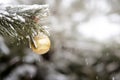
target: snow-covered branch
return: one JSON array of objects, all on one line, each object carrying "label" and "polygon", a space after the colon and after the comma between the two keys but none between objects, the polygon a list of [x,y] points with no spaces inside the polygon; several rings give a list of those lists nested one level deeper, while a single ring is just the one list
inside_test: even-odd
[{"label": "snow-covered branch", "polygon": [[5,39],[10,40],[13,44],[16,40],[19,41],[23,40],[23,42],[29,38],[34,36],[39,33],[37,32],[42,32],[44,33],[46,31],[44,27],[46,25],[41,23],[43,22],[45,18],[46,19],[49,14],[49,10],[48,7],[50,6],[46,5],[1,5],[0,8],[0,35],[2,35]]}]

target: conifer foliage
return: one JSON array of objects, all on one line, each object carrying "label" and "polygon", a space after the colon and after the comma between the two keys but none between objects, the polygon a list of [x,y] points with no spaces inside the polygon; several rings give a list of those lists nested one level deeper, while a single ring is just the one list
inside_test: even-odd
[{"label": "conifer foliage", "polygon": [[27,42],[32,40],[32,36],[33,37],[39,33],[48,33],[46,29],[45,31],[44,25],[45,27],[44,21],[47,17],[49,13],[48,6],[49,5],[13,5],[15,6],[11,5],[1,5],[0,8],[0,34],[6,39],[10,42],[11,40],[11,43],[15,43],[15,41],[17,45],[20,42],[28,43]]}]

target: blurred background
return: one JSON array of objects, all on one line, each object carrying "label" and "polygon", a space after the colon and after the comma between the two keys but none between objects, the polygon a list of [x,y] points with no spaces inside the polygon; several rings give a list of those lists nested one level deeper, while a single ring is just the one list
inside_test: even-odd
[{"label": "blurred background", "polygon": [[0,41],[0,80],[120,80],[120,9],[119,4],[120,6],[120,1],[118,0],[4,0],[0,0],[0,4],[3,5],[7,4],[18,5],[23,5],[44,4],[48,4],[50,9],[50,15],[47,24],[49,28],[51,43],[51,47],[50,51],[46,54],[42,55],[40,55],[33,53],[30,49],[26,48],[17,47],[13,45],[15,47],[8,47],[5,42],[5,41],[1,36]]}]

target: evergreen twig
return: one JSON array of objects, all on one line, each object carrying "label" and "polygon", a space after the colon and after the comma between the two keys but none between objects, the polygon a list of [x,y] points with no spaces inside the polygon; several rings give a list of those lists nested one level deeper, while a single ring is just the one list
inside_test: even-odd
[{"label": "evergreen twig", "polygon": [[46,25],[44,24],[40,23],[44,21],[44,20],[48,15],[49,14],[48,5],[13,5],[15,6],[7,5],[1,5],[0,8],[1,6],[0,15],[0,35],[1,35],[11,43],[16,43],[16,44],[22,41],[22,42],[26,43],[28,40],[30,38],[38,34],[38,32],[40,32],[47,33],[44,31],[46,31],[44,27]]}]

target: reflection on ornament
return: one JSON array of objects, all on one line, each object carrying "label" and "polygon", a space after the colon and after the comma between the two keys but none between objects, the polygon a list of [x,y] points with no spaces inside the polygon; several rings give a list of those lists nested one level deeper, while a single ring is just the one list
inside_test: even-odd
[{"label": "reflection on ornament", "polygon": [[33,42],[29,44],[31,44],[31,47],[33,51],[34,52],[38,54],[44,54],[48,52],[50,48],[50,44],[51,45],[49,37],[44,34],[40,34],[33,37]]}]

